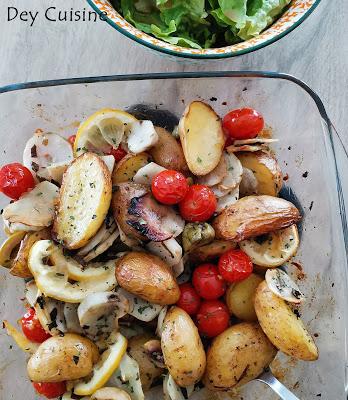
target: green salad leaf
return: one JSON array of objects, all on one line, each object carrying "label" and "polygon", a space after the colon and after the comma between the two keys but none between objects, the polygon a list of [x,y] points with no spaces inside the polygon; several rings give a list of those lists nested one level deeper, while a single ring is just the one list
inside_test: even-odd
[{"label": "green salad leaf", "polygon": [[284,10],[291,0],[134,0],[114,0],[114,5],[124,18],[139,29],[171,44],[199,49],[204,48],[219,47],[250,39],[258,35],[274,21]]}]

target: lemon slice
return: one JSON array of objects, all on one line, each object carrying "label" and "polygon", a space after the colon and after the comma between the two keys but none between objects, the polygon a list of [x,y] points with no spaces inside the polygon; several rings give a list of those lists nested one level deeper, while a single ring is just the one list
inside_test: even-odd
[{"label": "lemon slice", "polygon": [[74,394],[81,396],[91,395],[92,394],[99,389],[104,386],[116,369],[118,368],[123,357],[126,352],[127,346],[127,340],[124,336],[119,333],[115,333],[117,334],[113,334],[112,341],[111,345],[102,353],[101,358],[98,363],[93,366],[92,376],[89,381],[85,382],[80,382],[75,385],[74,390]]},{"label": "lemon slice", "polygon": [[10,235],[3,243],[0,248],[0,265],[1,265],[6,268],[9,268],[13,257],[11,257],[14,250],[19,244],[27,232],[19,231]]},{"label": "lemon slice", "polygon": [[38,349],[39,345],[35,343],[28,340],[25,335],[20,332],[11,324],[7,321],[4,321],[3,324],[7,331],[7,334],[12,337],[20,349],[24,351],[25,352],[33,354]]},{"label": "lemon slice", "polygon": [[88,151],[94,152],[98,154],[104,154],[109,152],[112,147],[117,148],[120,144],[124,135],[128,130],[126,126],[138,120],[130,114],[124,111],[115,109],[107,109],[107,108],[98,111],[92,115],[84,122],[80,126],[78,130],[74,144],[74,150],[75,158]]},{"label": "lemon slice", "polygon": [[296,254],[299,244],[299,237],[296,224],[291,226],[256,238],[242,241],[240,244],[241,249],[250,257],[253,263],[262,267],[273,268],[283,264]]}]

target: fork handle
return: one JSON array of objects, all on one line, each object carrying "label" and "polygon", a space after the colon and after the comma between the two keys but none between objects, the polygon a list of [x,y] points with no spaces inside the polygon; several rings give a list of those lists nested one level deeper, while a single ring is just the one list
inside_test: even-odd
[{"label": "fork handle", "polygon": [[279,381],[278,381],[270,371],[263,374],[259,378],[255,379],[257,380],[264,383],[270,387],[275,393],[277,393],[282,400],[301,400],[297,397],[289,390]]}]

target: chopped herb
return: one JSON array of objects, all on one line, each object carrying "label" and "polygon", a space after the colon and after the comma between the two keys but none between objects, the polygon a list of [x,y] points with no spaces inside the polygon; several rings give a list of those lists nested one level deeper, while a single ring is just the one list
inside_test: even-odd
[{"label": "chopped herb", "polygon": [[93,182],[89,183],[89,184],[91,188],[95,188],[96,186],[95,182]]},{"label": "chopped herb", "polygon": [[97,215],[95,214],[92,215],[92,220],[96,219],[97,217]]},{"label": "chopped herb", "polygon": [[79,356],[75,356],[74,354],[73,359],[74,363],[77,365],[79,361]]},{"label": "chopped herb", "polygon": [[199,157],[197,157],[197,161],[198,163],[202,163],[202,159]]}]

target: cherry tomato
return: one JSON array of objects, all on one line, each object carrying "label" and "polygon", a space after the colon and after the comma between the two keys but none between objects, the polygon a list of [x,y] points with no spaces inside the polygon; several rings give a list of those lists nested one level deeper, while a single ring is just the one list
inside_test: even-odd
[{"label": "cherry tomato", "polygon": [[234,139],[246,139],[255,138],[262,130],[264,126],[264,120],[261,114],[256,111],[256,110],[248,108],[244,108],[231,111],[223,117],[223,128],[226,134],[227,134]]},{"label": "cherry tomato", "polygon": [[189,187],[189,188],[185,197],[179,204],[180,212],[182,216],[186,221],[195,222],[203,222],[209,220],[212,216],[216,210],[217,202],[215,195],[212,190],[208,187],[204,185],[193,185]]},{"label": "cherry tomato", "polygon": [[33,176],[29,169],[19,163],[11,163],[3,166],[0,170],[0,191],[9,197],[13,199],[17,199],[24,193],[33,188],[35,184]]},{"label": "cherry tomato", "polygon": [[76,137],[76,135],[71,135],[70,137],[69,135],[68,141],[73,147]]},{"label": "cherry tomato", "polygon": [[221,275],[224,280],[231,283],[241,281],[249,277],[253,270],[253,266],[252,262],[247,254],[240,250],[229,250],[220,256],[218,264],[218,268]]},{"label": "cherry tomato", "polygon": [[193,287],[190,283],[185,283],[179,286],[181,291],[180,297],[177,303],[177,306],[181,308],[185,311],[190,315],[192,316],[197,314],[199,308],[201,303],[201,300],[199,296]]},{"label": "cherry tomato", "polygon": [[127,155],[127,153],[120,145],[117,149],[113,148],[109,151],[108,155],[113,155],[115,159],[116,162],[118,162],[122,159]]},{"label": "cherry tomato", "polygon": [[199,266],[194,270],[193,275],[192,282],[194,287],[199,295],[203,298],[207,300],[214,300],[224,295],[226,288],[225,283],[222,278],[219,274],[218,269],[215,265],[206,263]]},{"label": "cherry tomato", "polygon": [[46,398],[51,399],[56,398],[62,395],[66,392],[67,388],[66,387],[66,382],[51,382],[53,383],[45,382],[41,383],[37,382],[32,382],[33,386],[38,393],[44,395]]},{"label": "cherry tomato", "polygon": [[22,330],[25,335],[29,340],[34,342],[41,343],[52,336],[46,332],[43,328],[38,319],[35,311],[33,308],[29,308],[22,318],[21,321]]},{"label": "cherry tomato", "polygon": [[209,300],[202,303],[197,315],[197,325],[199,332],[203,335],[211,338],[217,336],[228,328],[230,315],[226,305],[222,302],[217,300]]},{"label": "cherry tomato", "polygon": [[174,170],[166,170],[159,173],[153,178],[152,183],[152,192],[155,198],[160,202],[164,204],[171,205],[176,204],[183,200],[189,188],[189,186],[185,177],[183,174]]}]

